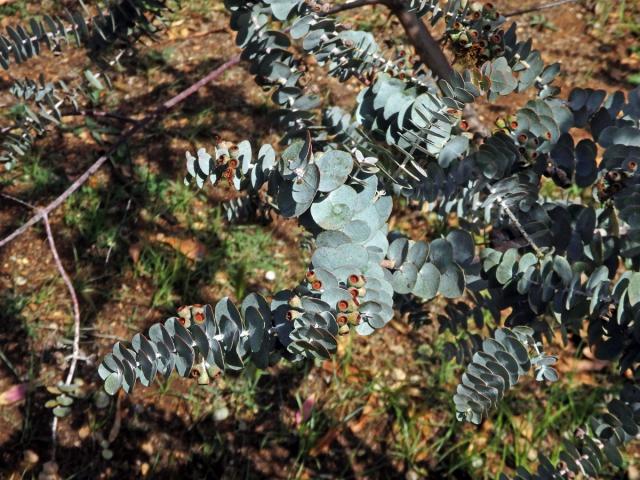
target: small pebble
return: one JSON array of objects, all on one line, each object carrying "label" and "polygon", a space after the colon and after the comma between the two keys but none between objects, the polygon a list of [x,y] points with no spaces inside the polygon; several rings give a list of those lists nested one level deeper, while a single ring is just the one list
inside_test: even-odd
[{"label": "small pebble", "polygon": [[270,270],[265,273],[265,280],[272,282],[276,280],[276,274],[274,271]]},{"label": "small pebble", "polygon": [[219,422],[224,420],[228,418],[230,413],[228,408],[227,407],[223,407],[214,411],[214,419]]}]

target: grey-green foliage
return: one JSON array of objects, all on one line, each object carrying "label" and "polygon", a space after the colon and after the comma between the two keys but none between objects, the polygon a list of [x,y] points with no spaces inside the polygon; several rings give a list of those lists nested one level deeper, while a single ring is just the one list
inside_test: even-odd
[{"label": "grey-green foliage", "polygon": [[0,65],[7,71],[12,63],[20,64],[40,54],[44,45],[51,51],[61,52],[64,46],[74,43],[78,46],[84,46],[90,49],[92,53],[97,54],[118,41],[129,42],[132,36],[153,35],[156,31],[148,15],[159,15],[168,7],[165,0],[122,0],[104,5],[97,5],[102,10],[93,16],[81,2],[82,9],[72,11],[66,10],[66,15],[53,17],[44,13],[42,20],[31,19],[28,28],[18,25],[14,27],[6,26],[7,35],[0,34]]},{"label": "grey-green foliage", "polygon": [[35,139],[45,134],[49,127],[61,125],[64,115],[76,113],[83,107],[91,104],[95,97],[95,92],[110,86],[108,71],[117,63],[124,52],[131,49],[136,40],[142,37],[154,37],[158,31],[157,21],[168,8],[167,0],[122,0],[95,6],[93,15],[80,1],[82,8],[72,11],[67,10],[63,17],[43,15],[41,19],[30,19],[29,28],[18,25],[14,27],[7,26],[7,35],[0,34],[0,65],[7,71],[15,64],[22,64],[40,55],[46,49],[57,54],[62,54],[70,44],[85,48],[91,61],[100,71],[95,73],[90,69],[85,69],[82,75],[70,82],[58,81],[47,81],[41,73],[38,78],[28,78],[14,81],[9,90],[16,100],[12,110],[13,123],[2,129],[0,136],[0,167],[8,170],[30,150]]},{"label": "grey-green foliage", "polygon": [[[564,99],[553,82],[561,70],[558,64],[545,65],[530,39],[518,40],[515,27],[491,5],[465,1],[406,0],[406,9],[444,28],[444,37],[462,66],[447,78],[434,78],[403,56],[392,60],[370,33],[351,29],[330,16],[316,0],[226,0],[237,42],[257,84],[271,92],[283,138],[282,154],[266,144],[255,155],[249,142],[225,143],[187,155],[188,180],[200,186],[225,182],[269,206],[277,214],[295,219],[312,234],[314,250],[307,275],[293,289],[275,293],[268,299],[252,294],[237,307],[227,298],[212,307],[191,307],[126,344],[118,344],[99,367],[108,391],[131,390],[138,379],[147,386],[157,373],[195,374],[204,383],[217,371],[237,371],[250,361],[263,368],[284,357],[294,360],[328,356],[336,351],[338,336],[352,330],[366,336],[390,322],[396,306],[442,298],[468,301],[448,304],[440,318],[441,328],[466,332],[468,316],[483,328],[482,312],[487,309],[493,316],[492,339],[471,334],[447,345],[447,353],[469,364],[454,398],[459,418],[478,423],[533,366],[537,380],[555,380],[554,357],[542,353],[543,339],[559,329],[566,340],[569,334],[585,338],[599,357],[617,362],[621,372],[630,369],[636,380],[640,374],[640,180],[640,90],[612,93],[576,88]],[[617,448],[637,433],[637,389],[626,387],[600,423],[593,423],[575,445],[568,443],[560,464],[554,466],[544,457],[537,475],[518,470],[518,478],[560,478],[576,471],[595,476],[604,456],[619,464]],[[387,230],[393,195],[428,204],[428,209],[442,219],[455,213],[459,226],[438,238],[414,240]],[[311,88],[304,58],[310,54],[339,81],[356,80],[363,84],[351,113],[329,104]],[[498,97],[531,90],[531,100],[498,120],[480,142],[470,131],[465,111],[479,96],[493,102]],[[592,198],[542,194],[541,185],[551,183],[563,190],[591,189]],[[243,217],[255,203],[238,201],[230,207],[230,218]],[[489,244],[479,248],[475,241],[482,234]],[[585,130],[579,142],[574,139],[575,128]]]},{"label": "grey-green foliage", "polygon": [[111,394],[121,387],[130,393],[138,379],[148,386],[158,372],[167,376],[174,368],[182,376],[190,375],[194,368],[203,382],[215,372],[241,370],[248,361],[264,369],[283,356],[292,360],[317,357],[326,359],[337,349],[337,337],[354,329],[359,335],[367,335],[384,326],[393,318],[393,294],[412,294],[427,301],[439,293],[446,297],[460,296],[465,288],[465,271],[471,279],[479,273],[479,263],[474,260],[474,242],[468,233],[458,230],[432,242],[412,241],[397,234],[389,234],[387,223],[392,207],[391,197],[380,191],[378,177],[355,159],[350,152],[330,149],[315,153],[309,140],[293,142],[279,157],[271,145],[263,145],[255,156],[248,140],[238,144],[220,143],[211,154],[202,148],[194,155],[187,153],[187,180],[201,187],[208,183],[225,182],[240,190],[258,191],[265,186],[277,212],[284,217],[294,217],[315,236],[315,250],[306,276],[295,289],[276,292],[270,302],[255,293],[244,299],[239,310],[229,299],[223,299],[213,308],[206,306],[194,314],[191,310],[181,318],[175,317],[152,327],[148,338],[138,333],[129,344],[117,344],[101,365],[100,374]]},{"label": "grey-green foliage", "polygon": [[[553,367],[557,360],[554,356],[541,353],[533,336],[533,330],[528,327],[517,326],[512,329],[504,328],[496,330],[494,337],[485,339],[482,343],[482,347],[473,356],[472,362],[468,365],[454,396],[458,419],[464,419],[473,423],[478,424],[503,397],[506,391],[517,384],[521,376],[527,374],[532,367],[536,370],[536,379],[540,381],[545,380],[554,381],[558,379],[558,373]],[[530,348],[535,348],[536,355],[531,359]]]},{"label": "grey-green foliage", "polygon": [[[570,439],[563,440],[563,448],[559,456],[560,460],[559,464],[555,465],[544,455],[540,456],[538,470],[533,474],[521,467],[516,470],[515,480],[551,480],[571,478],[581,475],[587,478],[594,478],[598,476],[604,465],[609,462],[617,467],[623,467],[623,459],[619,449],[629,442],[637,438],[640,431],[640,388],[636,385],[628,384],[623,387],[619,399],[611,400],[607,405],[606,412],[599,416],[592,416],[589,421],[589,427],[590,433],[581,429]],[[501,480],[508,480],[507,475],[501,475]]]}]

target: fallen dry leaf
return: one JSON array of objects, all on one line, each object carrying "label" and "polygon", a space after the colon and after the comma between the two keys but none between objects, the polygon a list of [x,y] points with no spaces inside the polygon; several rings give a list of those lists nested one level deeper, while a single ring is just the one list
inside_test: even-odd
[{"label": "fallen dry leaf", "polygon": [[141,253],[142,249],[142,245],[138,242],[133,244],[129,247],[129,254],[134,264],[137,264],[139,260]]},{"label": "fallen dry leaf", "polygon": [[159,233],[152,238],[156,241],[167,244],[191,260],[196,261],[201,261],[206,256],[207,250],[204,244],[196,240],[189,238],[184,239],[166,235],[162,233]]},{"label": "fallen dry leaf", "polygon": [[337,437],[341,431],[337,427],[333,427],[322,437],[320,439],[309,452],[309,455],[313,457],[328,451],[330,446]]}]

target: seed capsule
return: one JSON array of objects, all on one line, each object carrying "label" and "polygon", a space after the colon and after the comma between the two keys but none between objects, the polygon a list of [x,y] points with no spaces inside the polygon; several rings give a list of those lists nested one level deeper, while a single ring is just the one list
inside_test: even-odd
[{"label": "seed capsule", "polygon": [[621,179],[622,178],[620,173],[618,171],[612,170],[608,172],[607,172],[606,176],[608,180],[612,181],[613,182],[619,182]]},{"label": "seed capsule", "polygon": [[349,287],[354,287],[359,288],[365,285],[365,278],[361,275],[353,274],[348,277],[348,279],[347,283]]},{"label": "seed capsule", "polygon": [[350,330],[349,325],[345,324],[340,326],[338,331],[339,335],[344,335],[348,334]]},{"label": "seed capsule", "polygon": [[347,315],[348,317],[348,323],[355,326],[359,325],[361,321],[361,316],[359,312],[351,312]]},{"label": "seed capsule", "polygon": [[286,313],[285,317],[288,321],[292,321],[302,316],[302,313],[298,311],[294,310],[290,310]]},{"label": "seed capsule", "polygon": [[347,324],[349,319],[348,315],[344,313],[341,313],[337,315],[336,320],[339,326],[342,326]]},{"label": "seed capsule", "polygon": [[293,308],[300,308],[301,306],[301,301],[300,297],[296,295],[296,296],[291,297],[288,302],[289,306]]},{"label": "seed capsule", "polygon": [[323,285],[321,281],[319,280],[314,280],[311,284],[312,289],[317,290],[321,290]]}]

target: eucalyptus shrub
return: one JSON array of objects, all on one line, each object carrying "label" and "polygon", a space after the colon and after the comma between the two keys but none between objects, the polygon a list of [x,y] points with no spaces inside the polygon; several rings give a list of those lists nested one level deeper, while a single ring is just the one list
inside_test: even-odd
[{"label": "eucalyptus shrub", "polygon": [[[271,94],[283,140],[278,147],[217,139],[214,149],[186,153],[186,182],[197,188],[224,183],[248,195],[227,206],[230,221],[259,210],[295,219],[312,235],[314,249],[308,270],[298,284],[265,298],[253,292],[237,304],[227,297],[213,305],[181,307],[177,315],[134,336],[130,343],[117,343],[98,368],[107,393],[131,392],[137,381],[148,387],[157,374],[193,376],[204,385],[220,372],[238,372],[250,363],[264,369],[284,358],[292,362],[335,355],[339,336],[382,334],[400,305],[413,305],[416,315],[438,296],[448,303],[439,318],[443,329],[466,331],[471,318],[481,328],[488,310],[497,326],[486,339],[471,332],[446,345],[446,353],[467,367],[452,397],[459,420],[480,424],[523,375],[533,375],[539,382],[557,380],[556,357],[544,351],[554,332],[586,340],[599,358],[614,361],[621,373],[619,398],[611,400],[604,412],[565,443],[558,465],[541,456],[537,473],[518,468],[516,478],[571,478],[576,475],[597,476],[604,462],[623,465],[619,448],[640,433],[640,198],[640,88],[628,93],[576,88],[565,97],[553,83],[560,72],[559,64],[545,65],[530,39],[522,40],[493,5],[459,0],[406,0],[398,7],[435,25],[444,24],[444,37],[461,67],[442,79],[400,51],[391,60],[372,35],[336,21],[327,2],[308,0],[224,0],[242,57],[258,85]],[[413,239],[388,229],[394,196],[421,203],[442,220],[455,215],[457,226],[439,238]],[[310,56],[341,82],[354,78],[362,85],[351,112],[326,104],[313,91],[303,58]],[[490,102],[515,92],[530,92],[530,100],[495,122],[488,135],[472,131],[469,112],[481,96]],[[27,83],[16,93],[38,92],[41,87]],[[33,27],[34,35],[49,39],[42,27]],[[552,195],[542,193],[542,184],[556,186]],[[39,125],[35,114],[29,125]]]}]

